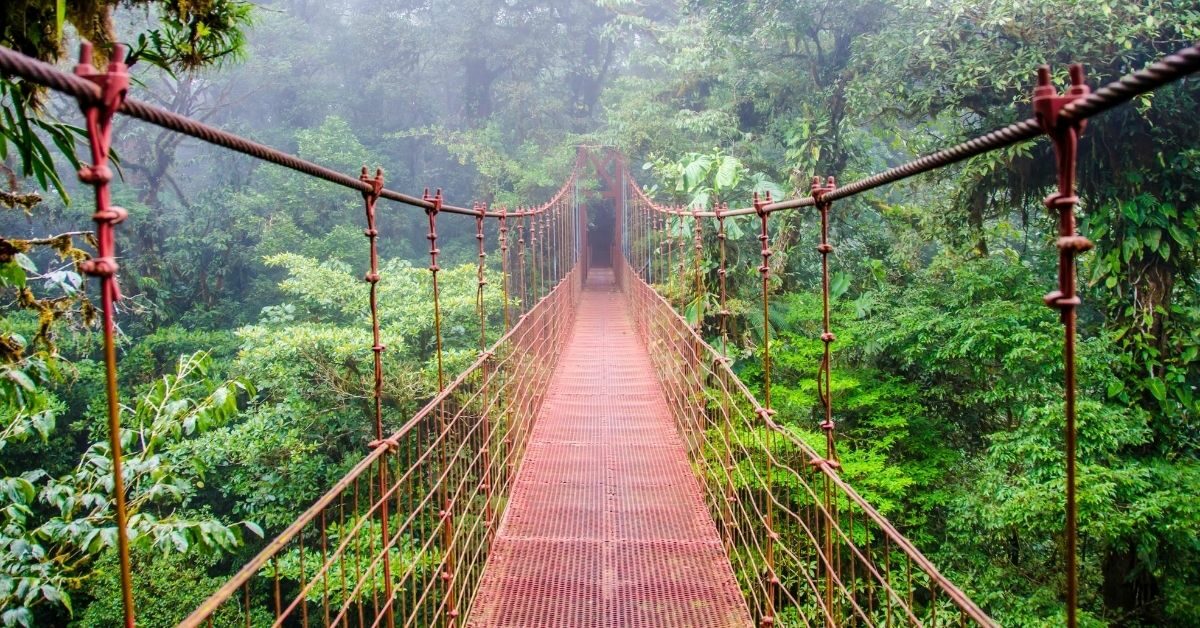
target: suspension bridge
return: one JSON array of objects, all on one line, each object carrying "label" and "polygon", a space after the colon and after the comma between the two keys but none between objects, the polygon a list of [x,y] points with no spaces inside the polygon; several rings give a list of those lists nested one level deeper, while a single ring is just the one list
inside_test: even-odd
[{"label": "suspension bridge", "polygon": [[[1006,146],[1046,136],[1054,147],[1057,186],[1044,203],[1058,220],[1059,281],[1044,299],[1063,321],[1065,472],[1063,573],[1067,623],[1075,626],[1077,601],[1075,478],[1075,257],[1092,246],[1074,226],[1077,145],[1087,120],[1200,68],[1200,46],[1188,48],[1092,92],[1074,65],[1069,88],[1060,94],[1044,67],[1032,92],[1034,117],[845,185],[816,176],[809,196],[784,200],[756,197],[745,207],[688,208],[658,204],[639,187],[615,148],[580,147],[570,175],[548,202],[516,208],[450,205],[439,191],[414,196],[388,190],[381,171],[347,175],[128,97],[129,77],[119,47],[104,72],[95,69],[86,43],[74,74],[0,47],[0,72],[74,96],[83,110],[90,152],[79,178],[95,189],[96,255],[79,268],[99,280],[118,547],[126,625],[136,624],[122,464],[114,304],[120,297],[115,233],[128,214],[111,203],[112,119],[126,115],[340,185],[363,198],[374,359],[373,419],[375,436],[363,458],[179,625],[186,626],[591,626],[994,625],[994,621],[840,476],[834,408],[829,392],[835,327],[830,311],[830,216],[836,201]],[[770,291],[772,214],[811,207],[819,216],[824,352],[816,372],[825,446],[815,449],[788,428],[771,407]],[[375,207],[381,198],[422,210],[428,226],[430,286],[436,333],[437,395],[393,433],[384,433],[384,347],[376,287],[381,280]],[[446,219],[474,219],[478,254],[479,357],[461,373],[447,373],[443,365],[438,224]],[[757,218],[763,325],[761,392],[757,396],[733,373],[728,348],[726,221],[736,215]],[[720,300],[712,313],[721,333],[716,347],[679,313],[689,300],[713,288]],[[499,277],[504,300],[500,339],[489,345],[483,294],[489,276]],[[589,197],[605,203],[604,221],[589,215]],[[700,263],[711,247],[720,263],[714,273]],[[580,184],[586,177],[599,181],[598,192]]]}]

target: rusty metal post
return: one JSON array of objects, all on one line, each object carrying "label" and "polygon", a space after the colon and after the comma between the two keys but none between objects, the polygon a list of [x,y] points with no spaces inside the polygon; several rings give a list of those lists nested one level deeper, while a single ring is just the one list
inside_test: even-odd
[{"label": "rusty metal post", "polygon": [[[540,283],[539,279],[540,267],[540,244],[538,236],[539,226],[539,214],[530,214],[528,226],[530,259],[529,268],[529,289],[530,297],[527,309],[531,309],[538,301],[540,296]],[[540,329],[537,335],[540,339]]]},{"label": "rusty metal post", "polygon": [[1082,66],[1076,63],[1070,67],[1071,87],[1061,96],[1052,84],[1049,67],[1043,66],[1038,69],[1038,83],[1034,92],[1033,106],[1037,120],[1052,142],[1056,159],[1057,189],[1045,199],[1044,204],[1058,219],[1058,235],[1056,245],[1059,250],[1058,288],[1044,296],[1045,305],[1059,310],[1064,330],[1063,353],[1065,377],[1064,390],[1066,500],[1065,513],[1065,553],[1067,625],[1071,628],[1077,627],[1078,587],[1076,475],[1076,315],[1080,300],[1077,295],[1076,256],[1094,247],[1089,240],[1077,234],[1074,210],[1079,200],[1075,194],[1075,185],[1079,138],[1085,127],[1085,120],[1065,122],[1058,116],[1063,107],[1089,94]]},{"label": "rusty metal post", "polygon": [[550,287],[550,281],[552,277],[552,217],[550,208],[546,208],[541,215],[541,239],[542,255],[541,289],[539,299],[549,293]]},{"label": "rusty metal post", "polygon": [[[726,551],[731,552],[733,548],[733,502],[735,497],[733,479],[733,453],[731,427],[732,401],[728,394],[721,394],[722,410],[722,427],[724,452],[723,461],[725,475],[724,500],[724,523],[726,535]],[[717,238],[719,245],[719,309],[721,344],[721,361],[727,366],[730,362],[728,355],[728,320],[731,314],[727,302],[727,237],[725,223],[726,218],[722,212],[728,210],[726,206],[718,204],[714,207],[718,224]],[[724,369],[720,369],[721,377],[726,377],[728,372]]]},{"label": "rusty metal post", "polygon": [[500,212],[498,233],[501,267],[504,331],[511,329],[510,312],[509,274],[508,243],[507,207],[501,207]]},{"label": "rusty metal post", "polygon": [[[454,532],[454,505],[447,485],[449,458],[447,450],[446,419],[444,407],[439,403],[438,416],[440,438],[439,463],[443,478],[439,483],[439,495],[442,506],[439,515],[441,522],[445,569],[440,576],[443,580],[449,626],[454,627],[458,613],[454,587],[455,555],[453,546]],[[438,386],[439,393],[445,390],[445,380],[443,358],[443,343],[441,323],[438,256],[440,252],[437,246],[437,217],[443,202],[442,192],[439,188],[432,197],[426,188],[423,198],[432,205],[426,210],[429,229],[427,237],[430,242],[430,265],[432,293],[432,304],[434,311],[435,342]]]},{"label": "rusty metal post", "polygon": [[537,270],[536,298],[533,303],[536,304],[546,293],[547,241],[547,218],[546,211],[543,210],[534,216],[534,223],[536,227],[538,239],[535,250],[536,259],[535,266]]},{"label": "rusty metal post", "polygon": [[[679,222],[678,231],[683,231],[682,218],[674,212],[678,210],[678,206],[672,206],[672,213],[668,213],[665,218],[668,241],[670,262],[667,269],[666,278],[670,293],[669,295],[674,308],[682,315],[684,314],[686,294],[687,279],[684,262],[685,246],[682,238],[677,238],[676,234],[675,221]],[[678,283],[678,290],[675,289]]]},{"label": "rusty metal post", "polygon": [[[363,278],[369,285],[369,305],[371,314],[373,341],[373,417],[375,425],[375,439],[369,445],[372,449],[386,443],[391,451],[391,444],[384,440],[384,431],[382,419],[383,378],[382,355],[385,348],[381,341],[381,331],[378,307],[378,283],[380,279],[378,259],[376,216],[375,207],[384,185],[382,169],[377,169],[374,177],[369,177],[367,167],[363,166],[359,179],[370,185],[370,191],[362,192],[367,226],[363,233],[369,240],[369,270]],[[382,565],[387,625],[394,626],[394,610],[390,560],[388,560],[388,545],[390,541],[389,510],[388,500],[381,498],[380,511],[383,560]],[[388,485],[386,456],[379,458],[378,485],[381,496],[386,495]]]},{"label": "rusty metal post", "polygon": [[704,319],[704,295],[703,278],[701,269],[703,246],[703,231],[698,209],[694,208],[692,213],[693,223],[693,236],[694,260],[693,267],[697,317],[695,325],[697,332],[701,331]]},{"label": "rusty metal post", "polygon": [[487,327],[485,307],[485,288],[487,284],[486,275],[486,255],[484,239],[484,214],[486,207],[481,204],[476,204],[476,208],[480,213],[475,217],[476,227],[475,237],[477,241],[478,251],[476,308],[480,323],[479,347],[480,351],[486,350],[486,335]]},{"label": "rusty metal post", "polygon": [[645,210],[645,220],[647,236],[646,258],[647,262],[648,285],[652,288],[659,282],[661,275],[662,252],[661,247],[661,234],[659,222],[661,218],[648,204]]},{"label": "rusty metal post", "polygon": [[648,207],[643,207],[643,218],[645,234],[646,283],[650,286],[654,286],[655,280],[654,263],[658,258],[655,240],[657,234],[655,221],[655,217]]},{"label": "rusty metal post", "polygon": [[[823,327],[821,337],[823,345],[823,355],[817,378],[818,395],[823,407],[824,419],[820,426],[825,435],[826,445],[825,459],[812,462],[818,466],[839,467],[835,448],[831,390],[831,345],[837,339],[831,331],[829,256],[834,249],[829,243],[828,235],[829,217],[832,201],[825,200],[824,196],[836,189],[835,179],[830,176],[823,185],[820,177],[813,177],[811,193],[816,202],[816,207],[820,215],[820,242],[816,248],[821,256]],[[837,622],[834,606],[834,525],[836,521],[836,505],[830,478],[824,474],[824,490],[823,501],[827,519],[822,527],[825,562],[825,615],[828,626]]]},{"label": "rusty metal post", "polygon": [[364,201],[367,227],[364,233],[369,242],[369,270],[363,278],[369,285],[369,304],[372,322],[374,365],[374,416],[376,439],[380,441],[384,438],[382,420],[382,354],[385,348],[381,341],[381,333],[378,309],[378,298],[377,285],[380,280],[378,257],[376,217],[375,207],[384,185],[382,169],[377,169],[374,178],[369,177],[367,167],[363,166],[360,179],[371,186],[371,190],[362,194]]},{"label": "rusty metal post", "polygon": [[762,627],[773,626],[776,622],[775,599],[780,582],[775,570],[774,549],[779,536],[774,527],[773,463],[775,432],[772,428],[771,387],[770,325],[769,316],[769,298],[770,256],[768,226],[769,214],[764,207],[772,202],[770,194],[764,199],[755,193],[753,199],[753,207],[760,220],[761,264],[758,269],[761,279],[761,295],[763,346],[762,358],[764,403],[759,413],[768,434],[766,462],[765,485],[766,490],[765,523],[767,529],[766,552],[767,613],[760,622]]},{"label": "rusty metal post", "polygon": [[[508,208],[505,206],[500,208],[499,226],[498,230],[501,267],[504,328],[505,334],[512,329],[510,311],[511,307],[509,243]],[[505,428],[505,433],[500,443],[502,450],[498,458],[504,461],[504,481],[506,486],[511,482],[513,462],[510,453],[513,442],[512,430],[513,416],[511,398],[502,403]],[[500,386],[505,389],[509,384],[508,378],[502,378]]]},{"label": "rusty metal post", "polygon": [[116,276],[120,268],[116,260],[114,226],[124,221],[128,215],[125,209],[112,205],[110,185],[113,174],[108,164],[113,130],[112,119],[125,100],[129,86],[124,47],[116,44],[104,73],[97,72],[93,65],[93,48],[91,43],[83,42],[75,74],[100,86],[99,100],[79,100],[85,119],[92,164],[82,166],[78,174],[81,182],[94,187],[97,256],[80,264],[81,272],[100,279],[105,364],[108,429],[113,468],[113,490],[124,621],[128,628],[135,626],[135,610],[127,524],[128,520],[123,469],[120,410],[115,341],[115,305],[121,298]]},{"label": "rusty metal post", "polygon": [[661,284],[666,285],[670,269],[670,250],[669,241],[667,238],[667,218],[660,213],[655,214],[656,221],[657,249],[656,253],[660,254],[665,246],[667,254],[665,264],[661,262],[658,266],[657,281]]},{"label": "rusty metal post", "polygon": [[[484,519],[485,537],[490,538],[493,531],[493,483],[491,475],[492,426],[488,411],[489,401],[489,385],[491,374],[490,360],[485,360],[481,368],[482,392],[480,419],[482,426],[482,448],[480,454],[480,463],[482,467],[481,479],[485,496],[485,514]],[[476,203],[475,208],[478,212],[475,218],[478,249],[477,284],[476,306],[480,329],[479,342],[480,357],[491,358],[487,351],[487,321],[485,301],[485,290],[488,283],[486,279],[486,255],[484,239],[484,219],[485,205]]]},{"label": "rusty metal post", "polygon": [[831,345],[837,338],[831,331],[831,304],[829,262],[829,256],[835,248],[829,244],[829,217],[832,201],[823,200],[824,196],[836,188],[835,178],[830,176],[823,186],[819,177],[814,177],[812,188],[812,195],[817,201],[816,206],[820,215],[820,242],[817,249],[821,256],[823,328],[820,338],[823,344],[823,356],[818,379],[818,390],[824,409],[824,420],[820,426],[826,437],[826,460],[832,462],[836,460],[834,437],[834,423],[832,411],[831,384]]},{"label": "rusty metal post", "polygon": [[701,336],[705,313],[704,302],[705,292],[701,265],[703,252],[703,230],[698,208],[693,208],[692,214],[693,226],[693,270],[695,321],[693,325],[696,332],[690,343],[693,363],[689,365],[697,375],[694,382],[695,390],[691,392],[696,396],[697,402],[689,403],[687,407],[694,408],[696,414],[693,419],[693,427],[697,441],[702,438],[708,413],[704,398],[705,386],[703,378],[699,376],[699,362],[704,354],[703,343]]},{"label": "rusty metal post", "polygon": [[[518,249],[518,256],[517,263],[518,265],[517,274],[519,281],[521,303],[520,308],[519,317],[524,315],[528,308],[527,303],[527,291],[526,270],[525,229],[526,219],[522,214],[518,219],[518,239],[517,243]],[[522,208],[518,205],[518,213],[523,214]]]}]

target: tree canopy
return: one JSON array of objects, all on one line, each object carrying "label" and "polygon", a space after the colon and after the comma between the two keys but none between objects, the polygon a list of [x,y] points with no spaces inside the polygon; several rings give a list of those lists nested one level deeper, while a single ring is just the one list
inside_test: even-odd
[{"label": "tree canopy", "polygon": [[[1084,63],[1090,85],[1110,81],[1200,38],[1200,11],[1192,1],[1024,0],[575,0],[89,1],[16,0],[0,6],[0,45],[64,66],[77,40],[128,44],[136,97],[349,173],[381,164],[391,189],[442,187],[457,204],[515,205],[545,199],[560,185],[580,144],[617,146],[657,200],[703,207],[747,204],[753,192],[803,196],[813,175],[853,179],[1029,116],[1035,68],[1049,62],[1061,85],[1069,62]],[[129,463],[142,472],[130,487],[143,624],[171,626],[360,458],[373,434],[369,397],[372,361],[360,195],[123,118],[114,143],[119,169],[115,200],[131,214],[119,232],[123,290],[119,345]],[[1055,224],[1040,202],[1053,183],[1049,143],[1026,143],[833,205],[834,381],[845,476],[1003,626],[1062,623],[1061,327],[1040,298],[1055,283]],[[1088,122],[1080,157],[1081,232],[1098,245],[1081,259],[1080,434],[1081,608],[1088,625],[1200,625],[1200,184],[1200,87],[1188,78]],[[77,265],[92,253],[87,190],[74,180],[83,138],[75,103],[13,77],[0,77],[0,391],[0,623],[6,625],[115,625],[114,529],[104,479],[111,466],[103,417],[103,374],[93,295]],[[733,366],[752,387],[763,382],[756,356],[766,330],[775,338],[774,394],[781,421],[804,438],[820,438],[815,378],[821,355],[817,227],[812,212],[774,214],[770,330],[754,311],[760,283],[753,270],[728,275]],[[413,208],[380,205],[387,420],[395,427],[436,392],[424,217]],[[450,218],[440,223],[449,370],[468,364],[475,352],[475,224]],[[685,313],[714,339],[716,267],[709,250],[704,295],[680,277],[655,287],[690,304]],[[743,261],[758,256],[757,226],[730,219],[730,256]],[[497,331],[503,298],[493,281],[484,297]],[[692,237],[687,218],[668,225],[679,238]]]}]

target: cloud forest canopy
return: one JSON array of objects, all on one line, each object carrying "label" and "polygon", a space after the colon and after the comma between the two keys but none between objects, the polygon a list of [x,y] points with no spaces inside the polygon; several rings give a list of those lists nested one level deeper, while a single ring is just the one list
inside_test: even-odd
[{"label": "cloud forest canopy", "polygon": [[[442,184],[449,198],[513,205],[550,196],[567,172],[578,144],[615,144],[632,158],[638,178],[663,202],[744,205],[754,191],[803,196],[814,172],[849,180],[1029,116],[1034,67],[1083,62],[1093,84],[1109,81],[1200,38],[1200,13],[1192,3],[1047,0],[655,1],[503,1],[43,2],[17,0],[0,7],[0,45],[64,65],[75,39],[130,43],[135,97],[347,172],[380,163],[395,190]],[[119,238],[123,290],[119,350],[130,462],[143,474],[129,488],[135,515],[139,624],[172,626],[361,457],[372,433],[370,345],[359,196],[129,120],[117,123],[118,201],[131,215]],[[1048,143],[1015,146],[836,206],[831,223],[833,315],[840,324],[829,388],[837,406],[844,477],[1004,626],[1061,624],[1061,332],[1054,312],[1038,304],[1055,275],[1054,223],[1040,202],[1052,183]],[[1080,261],[1080,573],[1084,621],[1098,625],[1189,625],[1200,623],[1200,433],[1196,387],[1200,384],[1200,134],[1196,80],[1184,80],[1090,122],[1080,153],[1081,232],[1098,245]],[[0,621],[7,625],[117,625],[121,614],[106,471],[103,377],[93,292],[78,270],[91,249],[88,192],[73,180],[81,144],[76,105],[16,79],[0,77],[0,281],[5,313],[0,328]],[[773,401],[793,432],[818,443],[821,331],[814,213],[779,213],[771,226]],[[393,430],[437,390],[433,325],[428,304],[424,215],[380,208],[387,418]],[[449,372],[468,365],[477,347],[474,223],[447,219],[440,224]],[[742,380],[761,387],[757,273],[729,273],[729,353]],[[716,338],[715,293],[691,298],[691,284],[681,277],[658,285]],[[729,255],[744,267],[759,254],[754,223],[729,220]],[[496,333],[502,298],[493,281],[484,298]],[[706,251],[707,292],[714,292],[716,260]]]}]

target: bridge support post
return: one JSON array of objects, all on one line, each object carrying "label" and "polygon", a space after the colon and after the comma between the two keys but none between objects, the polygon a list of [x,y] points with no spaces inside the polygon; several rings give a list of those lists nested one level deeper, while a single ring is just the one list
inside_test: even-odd
[{"label": "bridge support post", "polygon": [[[836,188],[835,179],[830,176],[823,185],[820,177],[813,177],[811,193],[820,216],[820,242],[816,248],[821,256],[823,330],[820,338],[823,344],[823,355],[817,378],[818,395],[823,407],[824,418],[820,426],[825,435],[826,445],[825,459],[813,462],[819,466],[836,468],[840,466],[835,447],[831,389],[831,345],[837,339],[831,330],[831,322],[829,256],[835,248],[829,243],[829,213],[833,202],[823,197]],[[840,568],[840,557],[835,556],[834,537],[834,527],[837,522],[837,503],[833,496],[833,488],[829,476],[824,474],[823,500],[826,517],[823,527],[823,537],[825,572],[826,576],[824,598],[827,624],[831,626],[840,622],[840,615],[835,606],[835,570]]]},{"label": "bridge support post", "polygon": [[1077,234],[1074,210],[1079,200],[1075,194],[1078,141],[1085,127],[1085,120],[1065,121],[1058,116],[1063,107],[1089,94],[1090,90],[1085,84],[1083,66],[1076,64],[1070,67],[1071,87],[1061,96],[1052,84],[1049,67],[1043,66],[1038,69],[1038,84],[1034,91],[1033,106],[1038,123],[1051,139],[1056,159],[1057,189],[1044,200],[1044,205],[1057,216],[1059,237],[1055,243],[1059,251],[1057,289],[1045,295],[1044,302],[1048,306],[1059,310],[1064,330],[1063,353],[1065,378],[1064,387],[1064,417],[1066,493],[1065,500],[1065,553],[1067,625],[1072,628],[1077,625],[1078,588],[1076,474],[1076,311],[1081,302],[1077,294],[1076,256],[1092,248],[1093,244],[1086,238]]},{"label": "bridge support post", "polygon": [[492,461],[491,456],[493,435],[491,418],[488,413],[489,395],[491,380],[491,354],[487,352],[487,319],[485,305],[485,290],[488,283],[486,279],[486,255],[484,237],[484,213],[487,206],[477,203],[474,208],[477,212],[475,219],[478,250],[476,307],[480,327],[479,344],[480,354],[484,359],[481,369],[481,394],[480,419],[482,430],[481,438],[482,444],[480,453],[482,470],[480,474],[480,480],[484,494],[484,523],[485,545],[489,543],[493,532],[493,493],[491,471]]},{"label": "bridge support post", "polygon": [[[440,576],[443,581],[445,600],[443,607],[446,611],[447,625],[454,628],[459,613],[455,598],[455,556],[453,523],[454,513],[454,504],[451,498],[448,483],[451,476],[447,469],[451,463],[447,444],[448,438],[445,407],[439,402],[437,412],[440,438],[439,453],[439,467],[441,471],[438,482],[439,499],[442,505],[439,515],[442,532],[443,568]],[[437,217],[443,202],[442,192],[439,188],[432,197],[426,188],[423,199],[432,204],[426,211],[429,229],[427,237],[430,243],[430,262],[432,301],[434,316],[435,342],[438,388],[439,394],[445,390],[445,380],[443,358],[443,342],[441,325],[440,294],[438,279],[439,268],[438,257],[440,251],[437,246]]]},{"label": "bridge support post", "polygon": [[763,406],[757,410],[767,435],[767,447],[765,481],[766,498],[764,504],[766,531],[765,553],[766,612],[759,624],[765,628],[776,624],[775,603],[780,583],[775,567],[775,546],[780,536],[774,528],[773,460],[776,440],[775,425],[772,418],[774,412],[771,408],[771,366],[769,309],[770,257],[768,223],[769,214],[764,207],[772,202],[769,192],[763,200],[756,192],[753,199],[753,207],[760,220],[761,265],[757,268],[761,278],[761,298],[763,341],[762,366],[763,370]]},{"label": "bridge support post", "polygon": [[701,265],[703,250],[703,230],[698,208],[692,209],[693,232],[693,263],[694,299],[693,304],[695,320],[692,325],[696,333],[690,343],[690,368],[696,375],[694,379],[694,389],[690,391],[696,400],[687,405],[695,409],[695,415],[692,426],[693,432],[690,439],[699,447],[709,420],[709,415],[705,398],[705,378],[701,376],[701,365],[704,353],[701,337],[705,313],[704,303],[705,289]]},{"label": "bridge support post", "polygon": [[122,459],[119,393],[117,378],[117,358],[115,346],[115,305],[121,298],[116,276],[119,268],[115,255],[115,226],[128,218],[126,210],[111,204],[110,184],[113,174],[108,165],[113,130],[112,119],[125,100],[129,85],[124,46],[115,45],[105,72],[100,74],[92,65],[93,48],[91,43],[84,41],[75,74],[100,86],[99,100],[80,100],[80,106],[86,120],[86,127],[90,150],[91,164],[83,166],[78,173],[80,181],[94,188],[97,256],[78,264],[81,271],[100,280],[109,439],[112,458],[113,490],[124,621],[127,628],[135,626],[135,614],[127,521],[127,511]]},{"label": "bridge support post", "polygon": [[[369,304],[372,324],[374,365],[373,398],[373,415],[376,438],[370,445],[372,449],[384,443],[384,430],[382,422],[383,372],[382,357],[385,347],[381,341],[381,331],[378,307],[378,284],[381,278],[379,272],[375,206],[383,190],[384,182],[382,170],[378,168],[373,178],[369,177],[367,167],[363,165],[360,180],[370,185],[370,190],[362,193],[364,201],[367,228],[363,231],[369,242],[369,269],[363,279],[370,285]],[[382,569],[384,584],[384,604],[387,626],[394,626],[394,596],[388,545],[390,541],[389,500],[385,497],[388,491],[387,456],[379,458],[378,485],[380,500],[380,514],[381,544],[383,556]]]},{"label": "bridge support post", "polygon": [[[731,424],[732,402],[730,396],[726,393],[721,395],[722,422],[724,485],[723,523],[727,553],[732,552],[734,540],[733,523],[733,503],[735,498],[733,478],[734,472],[732,434]],[[715,204],[714,209],[718,223],[717,237],[719,248],[719,266],[718,271],[719,293],[719,319],[721,343],[721,359],[723,366],[727,367],[731,361],[728,355],[728,324],[731,313],[727,303],[727,238],[724,212],[728,208],[721,204]],[[719,372],[722,379],[721,391],[728,391],[727,368],[720,368]]]}]

